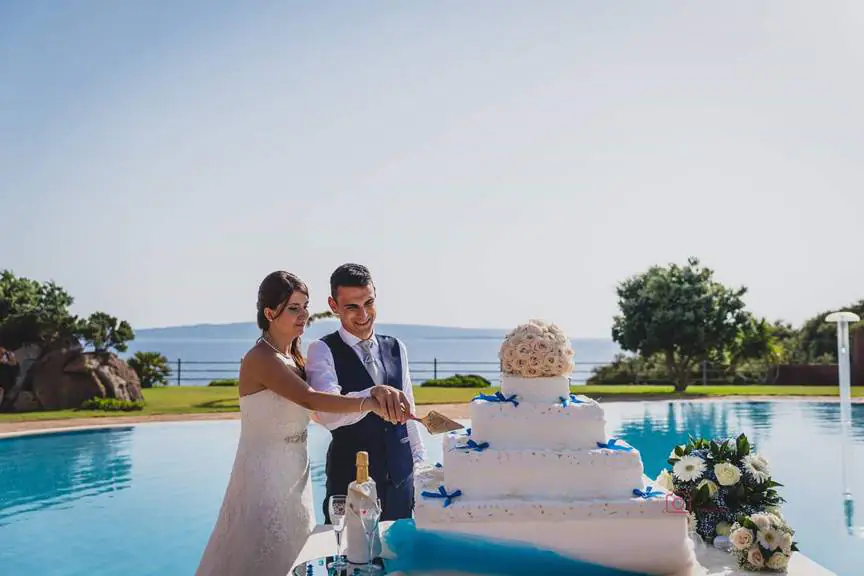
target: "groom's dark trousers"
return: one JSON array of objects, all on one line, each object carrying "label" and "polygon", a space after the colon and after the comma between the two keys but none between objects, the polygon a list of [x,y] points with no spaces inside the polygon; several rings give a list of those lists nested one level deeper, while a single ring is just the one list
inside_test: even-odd
[{"label": "groom's dark trousers", "polygon": [[[329,504],[330,495],[347,495],[348,486],[356,477],[356,455],[360,450],[369,453],[369,474],[375,482],[382,509],[381,521],[411,518],[414,509],[413,459],[406,424],[392,425],[372,412],[356,423],[331,430],[332,440],[327,453],[326,466],[326,496],[323,503],[325,523],[330,525]],[[343,393],[361,391],[374,386],[374,382],[357,354],[342,339],[337,331],[322,338],[331,350],[339,384]],[[387,336],[376,336],[381,352],[385,384],[401,390],[403,371],[398,340]]]}]

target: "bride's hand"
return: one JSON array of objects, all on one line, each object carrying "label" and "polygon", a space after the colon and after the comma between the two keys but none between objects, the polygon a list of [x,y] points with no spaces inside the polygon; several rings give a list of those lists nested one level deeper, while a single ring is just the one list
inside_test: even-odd
[{"label": "bride's hand", "polygon": [[392,423],[404,423],[408,418],[410,409],[408,401],[403,392],[392,387],[383,385],[375,385],[370,390],[370,395],[376,402],[378,409],[374,410],[380,417]]}]

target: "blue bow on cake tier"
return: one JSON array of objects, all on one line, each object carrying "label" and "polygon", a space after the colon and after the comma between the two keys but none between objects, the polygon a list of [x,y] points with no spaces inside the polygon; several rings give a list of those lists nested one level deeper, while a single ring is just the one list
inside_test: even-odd
[{"label": "blue bow on cake tier", "polygon": [[611,439],[605,443],[598,442],[597,447],[601,449],[605,449],[623,451],[631,451],[634,449],[630,446],[625,444],[619,444],[620,441],[617,439]]},{"label": "blue bow on cake tier", "polygon": [[578,404],[585,403],[585,401],[580,399],[576,394],[571,393],[568,397],[559,397],[559,401],[562,403],[562,407],[566,407],[571,404]]},{"label": "blue bow on cake tier", "polygon": [[428,498],[437,498],[444,499],[443,507],[445,508],[451,505],[453,499],[463,495],[460,489],[450,493],[447,492],[445,487],[441,484],[437,492],[423,491],[421,492],[421,496]]},{"label": "blue bow on cake tier", "polygon": [[475,400],[484,400],[490,402],[512,403],[515,407],[519,405],[519,403],[517,400],[518,396],[515,394],[505,397],[503,393],[498,390],[494,395],[480,394],[474,397]]},{"label": "blue bow on cake tier", "polygon": [[490,447],[488,442],[477,443],[474,439],[470,439],[466,444],[454,447],[453,449],[460,450],[473,450],[479,452],[481,452]]},{"label": "blue bow on cake tier", "polygon": [[652,486],[647,486],[645,491],[637,488],[633,490],[633,495],[644,499],[648,499],[658,497],[664,497],[666,493],[660,491],[654,490]]}]

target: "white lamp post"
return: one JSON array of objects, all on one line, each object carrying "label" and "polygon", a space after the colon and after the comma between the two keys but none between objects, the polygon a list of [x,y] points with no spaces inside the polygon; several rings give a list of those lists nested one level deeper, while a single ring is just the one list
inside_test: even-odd
[{"label": "white lamp post", "polygon": [[851,394],[849,324],[860,321],[860,317],[853,313],[845,311],[831,313],[825,318],[826,322],[837,324],[838,367],[842,439],[841,444],[842,453],[841,457],[844,492],[844,510],[849,534],[854,534],[858,531],[854,524],[854,504],[851,492],[848,461],[850,455],[851,421]]}]

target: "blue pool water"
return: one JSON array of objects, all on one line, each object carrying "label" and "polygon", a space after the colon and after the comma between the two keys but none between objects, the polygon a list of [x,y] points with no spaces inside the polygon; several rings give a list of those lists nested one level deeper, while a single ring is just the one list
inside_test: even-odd
[{"label": "blue pool water", "polygon": [[[161,424],[3,439],[0,445],[0,574],[11,576],[140,576],[154,574],[178,575],[193,574],[218,512],[232,463],[239,430],[238,420]],[[848,536],[843,511],[838,404],[779,401],[773,402],[605,403],[610,435],[626,439],[642,451],[647,474],[654,476],[662,468],[671,447],[692,435],[725,436],[745,432],[768,459],[776,479],[785,484],[786,514],[796,529],[802,551],[839,575],[859,574],[864,561],[864,539]],[[853,407],[854,435],[851,463],[854,493],[864,500],[864,404]],[[316,426],[310,430],[310,445],[316,505],[322,500],[323,460],[330,434]],[[432,459],[440,459],[440,441],[424,435]],[[856,519],[864,525],[864,511]]]}]

